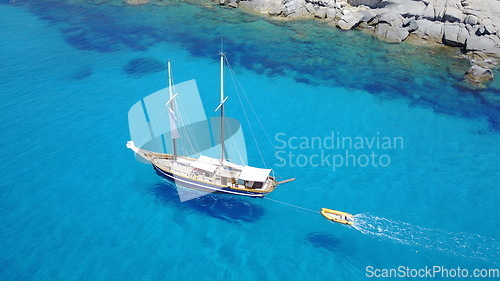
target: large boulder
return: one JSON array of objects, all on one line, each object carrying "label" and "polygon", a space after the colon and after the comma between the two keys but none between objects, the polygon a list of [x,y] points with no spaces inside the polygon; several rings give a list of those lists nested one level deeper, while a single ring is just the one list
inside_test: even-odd
[{"label": "large boulder", "polygon": [[308,3],[311,3],[315,5],[315,6],[324,7],[333,7],[334,3],[335,5],[335,0],[304,0]]},{"label": "large boulder", "polygon": [[332,20],[335,19],[336,15],[336,9],[332,8],[327,8],[326,12],[326,16],[327,18]]},{"label": "large boulder", "polygon": [[473,26],[479,23],[479,18],[473,15],[467,15],[464,21],[467,24],[471,24],[469,25]]},{"label": "large boulder", "polygon": [[475,33],[477,36],[488,35],[497,34],[497,31],[494,25],[486,20],[483,21],[485,22],[479,25],[478,25],[476,30]]},{"label": "large boulder", "polygon": [[472,65],[470,69],[467,72],[465,76],[466,79],[474,83],[480,84],[488,81],[493,79],[494,78],[493,74],[491,70],[485,67],[477,65]]},{"label": "large boulder", "polygon": [[500,56],[500,47],[498,43],[494,40],[493,36],[480,36],[470,35],[467,39],[466,41],[465,48],[467,51],[480,51],[486,53],[493,54],[497,54],[495,55]]},{"label": "large boulder", "polygon": [[315,14],[314,14],[316,18],[325,18],[327,13],[327,9],[329,8],[326,7],[322,7],[317,10],[316,10]]},{"label": "large boulder", "polygon": [[423,19],[425,20],[416,20],[417,23],[419,27],[418,32],[420,33],[422,37],[424,37],[432,39],[437,42],[442,42],[443,34],[443,28],[444,24],[440,22],[434,22],[427,20]]},{"label": "large boulder", "polygon": [[449,6],[450,7],[446,7],[445,13],[442,20],[454,23],[452,22],[463,22],[465,18],[465,16],[462,12],[462,11],[455,7]]},{"label": "large boulder", "polygon": [[269,15],[273,16],[277,16],[283,13],[283,6],[281,5],[274,5],[276,6],[272,6],[269,10],[269,12],[268,10]]},{"label": "large boulder", "polygon": [[252,11],[255,9],[256,5],[254,2],[248,1],[240,1],[239,3],[239,7],[240,7],[247,10]]},{"label": "large boulder", "polygon": [[362,13],[358,12],[350,12],[348,13],[343,15],[337,23],[338,27],[344,30],[347,30],[352,28],[358,25],[362,20],[364,16]]},{"label": "large boulder", "polygon": [[367,23],[371,21],[371,20],[375,18],[376,14],[371,10],[361,10],[360,13],[363,14],[363,18],[362,21]]},{"label": "large boulder", "polygon": [[306,3],[305,6],[306,10],[310,13],[314,15],[317,9],[315,5],[311,3]]},{"label": "large boulder", "polygon": [[[273,1],[267,0],[253,0],[252,3],[254,4],[253,11],[260,13],[268,14],[271,10],[275,10],[276,8],[276,6],[281,6],[281,3]],[[247,2],[245,1],[241,1],[240,4],[241,6],[241,2]]]},{"label": "large boulder", "polygon": [[403,15],[405,17],[414,17],[419,18],[423,16],[425,9],[426,11],[426,6],[423,2],[415,1],[401,1],[398,5],[392,6],[391,5],[391,10],[396,13]]},{"label": "large boulder", "polygon": [[231,0],[231,1],[228,5],[228,7],[234,8],[238,8],[238,2],[237,4],[236,0]]},{"label": "large boulder", "polygon": [[404,20],[402,16],[396,13],[392,12],[386,12],[388,13],[384,13],[378,16],[378,22],[381,23],[386,23],[393,27],[402,27],[403,23],[403,19]]},{"label": "large boulder", "polygon": [[380,38],[389,43],[399,43],[406,39],[409,34],[409,32],[404,28],[395,27],[390,25],[386,23],[381,23],[376,26],[374,33],[376,37]]},{"label": "large boulder", "polygon": [[443,20],[445,14],[446,8],[446,0],[435,0],[434,3],[434,13],[435,17],[434,20],[441,21]]},{"label": "large boulder", "polygon": [[485,30],[485,34],[489,35],[492,34],[496,34],[497,30],[497,29],[494,25],[492,20],[488,18],[482,21],[482,25],[483,25]]},{"label": "large boulder", "polygon": [[411,33],[417,30],[418,28],[418,24],[414,18],[407,18],[409,19],[405,19],[403,23],[403,27]]},{"label": "large boulder", "polygon": [[462,2],[462,6],[464,6],[464,13],[468,15],[472,15],[480,19],[480,21],[486,19],[490,18],[493,22],[500,23],[500,6],[498,0],[469,0],[465,2]]},{"label": "large boulder", "polygon": [[292,0],[287,2],[286,2],[283,9],[283,15],[287,17],[293,14],[296,16],[299,14],[300,14],[305,10],[304,5],[304,1],[298,0]]},{"label": "large boulder", "polygon": [[447,45],[455,47],[464,47],[467,39],[469,37],[469,33],[465,27],[464,25],[454,24],[445,24],[444,26],[443,33],[443,37],[442,42]]},{"label": "large boulder", "polygon": [[434,5],[431,3],[429,3],[426,7],[423,13],[423,19],[427,19],[428,20],[433,21],[435,20],[435,16]]},{"label": "large boulder", "polygon": [[372,8],[377,8],[382,1],[383,0],[347,0],[348,3],[353,6],[358,6],[363,5]]},{"label": "large boulder", "polygon": [[313,16],[313,15],[310,14],[305,7],[300,7],[300,8],[289,15],[290,18],[309,18]]}]

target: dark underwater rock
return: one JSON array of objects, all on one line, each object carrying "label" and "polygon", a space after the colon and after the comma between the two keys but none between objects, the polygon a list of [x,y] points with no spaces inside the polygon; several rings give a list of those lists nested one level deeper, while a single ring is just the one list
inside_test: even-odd
[{"label": "dark underwater rock", "polygon": [[337,251],[341,242],[339,239],[332,235],[328,233],[313,232],[313,233],[308,234],[306,238],[312,245],[316,247],[325,249],[332,252]]},{"label": "dark underwater rock", "polygon": [[128,62],[126,66],[124,66],[123,70],[126,74],[131,75],[137,76],[159,72],[165,69],[165,65],[160,61],[155,59],[149,58],[137,58]]},{"label": "dark underwater rock", "polygon": [[93,71],[92,68],[87,66],[88,67],[82,67],[80,68],[71,75],[70,78],[74,80],[81,80],[87,78],[92,75]]}]

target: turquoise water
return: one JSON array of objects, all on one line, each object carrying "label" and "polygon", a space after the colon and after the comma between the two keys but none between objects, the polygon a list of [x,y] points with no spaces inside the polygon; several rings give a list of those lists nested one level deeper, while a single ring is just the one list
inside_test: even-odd
[{"label": "turquoise water", "polygon": [[[457,73],[467,70],[467,63],[448,51],[414,46],[383,44],[360,32],[341,32],[317,22],[274,22],[215,6],[177,3],[166,6],[123,6],[120,1],[101,4],[54,1],[2,1],[0,12],[2,16],[0,54],[2,92],[0,98],[2,116],[0,142],[3,148],[1,185],[0,280],[365,280],[365,267],[392,268],[403,265],[416,269],[434,265],[452,268],[498,268],[500,245],[498,208],[499,194],[498,79],[485,89],[469,89]],[[316,210],[326,207],[358,214],[356,229],[331,223],[318,214],[265,200],[213,195],[180,204],[175,189],[154,174],[152,168],[136,161],[124,144],[129,138],[127,115],[129,107],[144,96],[166,86],[166,73],[157,66],[172,58],[177,82],[196,79],[208,113],[217,106],[218,76],[217,53],[222,35],[227,55],[275,146],[280,144],[273,138],[278,132],[290,137],[328,137],[332,131],[351,137],[391,136],[404,138],[404,147],[385,151],[392,161],[388,167],[305,167],[282,166],[265,137],[258,138],[266,162],[284,177],[297,177],[296,181],[279,187],[269,198]],[[248,140],[250,164],[261,165],[255,144]],[[235,101],[228,106],[228,115],[245,120]],[[125,67],[136,58],[149,58],[149,64]],[[320,152],[317,147],[295,151],[310,157]]]}]

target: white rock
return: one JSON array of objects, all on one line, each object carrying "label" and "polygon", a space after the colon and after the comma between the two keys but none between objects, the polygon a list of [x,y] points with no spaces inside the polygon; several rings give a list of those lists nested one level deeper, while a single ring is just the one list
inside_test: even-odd
[{"label": "white rock", "polygon": [[465,76],[469,81],[476,83],[483,83],[494,78],[493,74],[491,70],[485,67],[477,65],[472,65]]},{"label": "white rock", "polygon": [[234,8],[238,8],[238,3],[234,0],[232,1],[227,5],[230,7]]},{"label": "white rock", "polygon": [[465,19],[465,22],[466,24],[475,25],[479,23],[479,18],[473,15],[467,15]]},{"label": "white rock", "polygon": [[364,15],[362,20],[364,22],[368,22],[372,20],[374,17],[375,19],[376,14],[371,10],[363,10],[359,12]]},{"label": "white rock", "polygon": [[463,22],[465,18],[465,16],[458,8],[452,7],[447,7],[444,15],[443,20],[450,22]]},{"label": "white rock", "polygon": [[391,10],[396,13],[403,15],[405,17],[414,17],[419,18],[423,16],[425,11],[427,7],[426,6],[423,2],[415,1],[402,1],[401,3],[393,7],[391,5]]},{"label": "white rock", "polygon": [[403,17],[400,15],[393,12],[386,12],[388,13],[381,14],[378,18],[378,22],[381,23],[386,23],[394,27],[402,27],[403,23]]},{"label": "white rock", "polygon": [[434,6],[431,2],[430,4],[428,4],[424,11],[423,16],[423,18],[429,20],[433,21],[435,18]]},{"label": "white rock", "polygon": [[337,22],[337,26],[344,30],[350,29],[359,24],[363,18],[365,16],[359,12],[351,12],[342,16],[340,20]]},{"label": "white rock", "polygon": [[435,18],[433,19],[440,21],[443,19],[445,13],[446,7],[446,0],[435,0],[434,3],[434,12]]},{"label": "white rock", "polygon": [[322,7],[330,7],[335,4],[335,0],[306,0],[306,2],[314,4],[315,6]]},{"label": "white rock", "polygon": [[469,34],[465,26],[461,26],[458,24],[446,24],[444,25],[443,34],[443,43],[447,45],[457,47],[461,47],[465,46],[465,44],[466,40],[469,35]]},{"label": "white rock", "polygon": [[479,36],[471,35],[467,38],[465,48],[468,51],[481,51],[486,53],[495,54],[500,57],[500,46],[491,38],[494,36]]},{"label": "white rock", "polygon": [[409,33],[406,29],[402,28],[394,27],[386,23],[381,23],[376,26],[374,33],[375,35],[376,36],[390,43],[399,43],[406,39],[409,34]]},{"label": "white rock", "polygon": [[269,12],[269,15],[273,16],[277,16],[283,13],[284,7],[280,5],[276,5],[270,8],[269,9],[268,14]]},{"label": "white rock", "polygon": [[353,6],[358,6],[363,5],[372,8],[377,8],[382,1],[383,0],[347,0],[348,3]]},{"label": "white rock", "polygon": [[327,8],[326,15],[326,17],[329,19],[333,19],[331,20],[335,19],[336,15],[336,9],[332,8]]},{"label": "white rock", "polygon": [[326,17],[327,9],[329,8],[325,7],[323,7],[319,8],[314,14],[316,18],[324,18]]},{"label": "white rock", "polygon": [[290,18],[309,18],[313,16],[304,8],[306,7],[300,7],[298,10],[289,15]]},{"label": "white rock", "polygon": [[240,1],[238,5],[244,9],[253,11],[256,5],[254,5],[256,4],[250,1]]},{"label": "white rock", "polygon": [[403,23],[403,27],[411,33],[417,30],[418,30],[418,24],[414,18],[408,18],[410,19],[405,19]]},{"label": "white rock", "polygon": [[416,20],[417,24],[418,24],[419,28],[418,30],[424,34],[425,36],[433,39],[438,42],[442,42],[443,32],[443,26],[444,24],[440,22],[433,22],[428,20],[422,19],[424,20]]},{"label": "white rock", "polygon": [[313,14],[316,12],[316,8],[315,5],[314,5],[311,3],[306,3],[305,7],[308,12]]},{"label": "white rock", "polygon": [[286,2],[283,9],[283,15],[286,17],[291,16],[289,15],[295,14],[295,16],[302,13],[302,11],[298,11],[305,5],[305,1],[297,0],[292,0],[287,2]]}]

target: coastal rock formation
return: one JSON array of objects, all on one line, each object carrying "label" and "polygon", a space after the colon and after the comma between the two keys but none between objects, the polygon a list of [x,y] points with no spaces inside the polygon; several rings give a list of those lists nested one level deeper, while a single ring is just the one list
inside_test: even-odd
[{"label": "coastal rock formation", "polygon": [[493,74],[491,70],[487,68],[483,67],[479,65],[473,65],[467,72],[465,77],[470,81],[474,83],[480,84],[490,80],[493,79]]},{"label": "coastal rock formation", "polygon": [[359,24],[364,17],[363,13],[357,12],[350,12],[345,14],[338,20],[337,25],[340,28],[344,30],[350,29]]},{"label": "coastal rock formation", "polygon": [[[470,59],[473,66],[477,66],[477,60],[482,62],[480,69],[487,69],[481,73],[481,79],[475,79],[480,70],[476,67],[470,69],[465,77],[472,81],[488,80],[491,72],[490,68],[499,66],[500,60],[500,7],[499,0],[345,0],[233,0],[222,2],[228,4],[232,7],[241,7],[245,9],[275,17],[280,17],[300,19],[307,18],[316,18],[331,21],[339,28],[345,30],[358,27],[371,29],[374,36],[390,43],[399,43],[411,36],[417,38],[453,47],[461,48],[465,56]],[[131,1],[148,1],[146,0],[127,0]]]},{"label": "coastal rock formation", "polygon": [[409,34],[408,30],[404,29],[405,28],[394,27],[386,23],[381,23],[376,26],[374,34],[379,38],[383,38],[386,42],[391,43],[399,43],[406,39],[406,38]]},{"label": "coastal rock formation", "polygon": [[363,5],[370,8],[377,8],[380,4],[383,1],[381,0],[349,0],[347,1],[350,5],[355,6],[359,6]]}]

